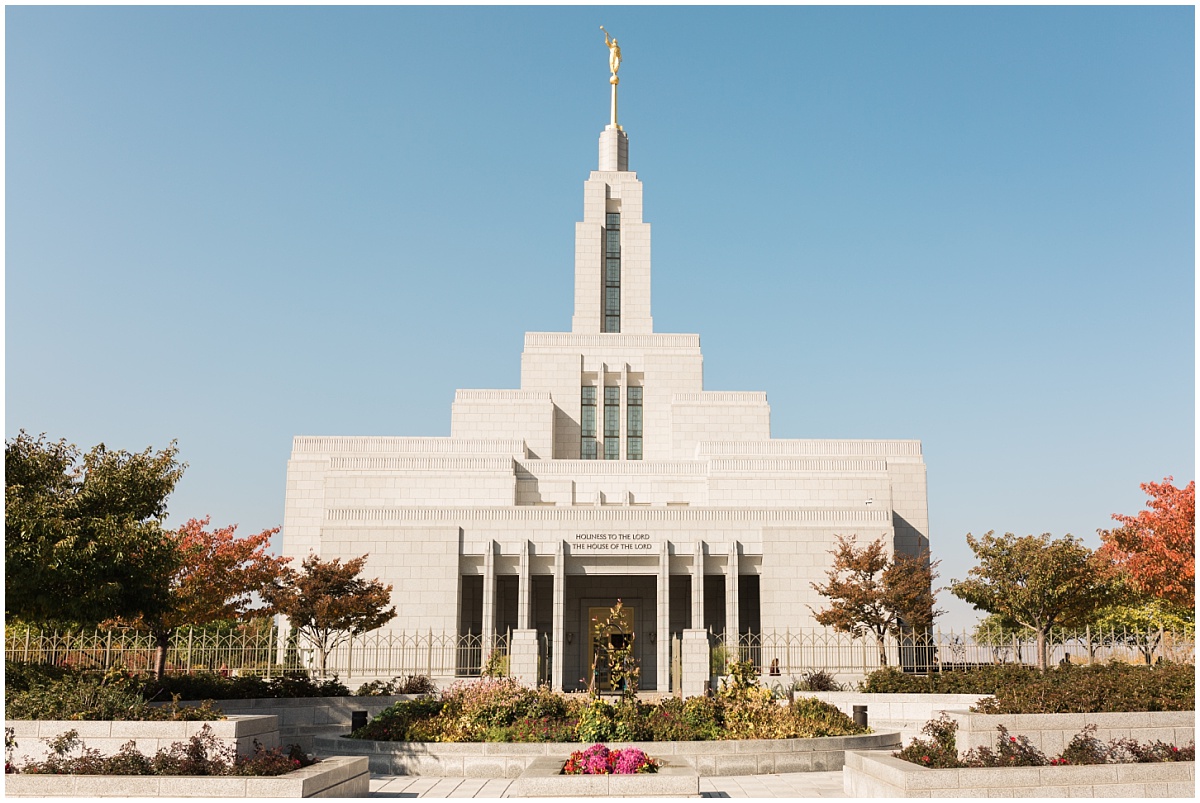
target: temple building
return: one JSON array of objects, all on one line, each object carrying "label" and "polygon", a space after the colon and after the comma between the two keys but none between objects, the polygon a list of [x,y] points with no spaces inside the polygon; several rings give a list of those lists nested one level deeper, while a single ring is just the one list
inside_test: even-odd
[{"label": "temple building", "polygon": [[811,612],[823,602],[809,584],[824,580],[835,535],[856,535],[861,543],[883,537],[892,550],[915,554],[928,547],[926,475],[920,441],[772,439],[766,393],[704,390],[700,335],[655,332],[651,312],[651,225],[643,219],[643,184],[629,168],[629,137],[616,120],[617,61],[612,68],[612,114],[599,139],[598,163],[583,185],[583,219],[575,225],[574,310],[570,331],[526,333],[518,389],[458,390],[451,408],[450,437],[296,437],[288,466],[283,553],[347,558],[369,553],[365,574],[391,584],[398,615],[387,627],[392,632],[507,638],[512,674],[570,690],[583,686],[596,648],[593,624],[620,598],[627,612],[613,644],[632,637],[643,689],[672,689],[672,644],[686,662],[707,664],[709,633],[758,634],[819,629]]}]

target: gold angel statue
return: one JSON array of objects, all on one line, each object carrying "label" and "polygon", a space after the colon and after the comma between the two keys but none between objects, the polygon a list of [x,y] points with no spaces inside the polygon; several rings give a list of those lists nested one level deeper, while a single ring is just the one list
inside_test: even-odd
[{"label": "gold angel statue", "polygon": [[611,75],[616,77],[618,72],[621,61],[621,52],[616,38],[611,38],[602,25],[600,28],[604,32],[606,45],[609,49],[609,62]]}]

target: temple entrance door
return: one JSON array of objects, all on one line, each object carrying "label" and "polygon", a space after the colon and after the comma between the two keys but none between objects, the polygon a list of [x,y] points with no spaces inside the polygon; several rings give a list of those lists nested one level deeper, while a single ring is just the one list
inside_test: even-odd
[{"label": "temple entrance door", "polygon": [[587,662],[588,672],[594,665],[596,674],[595,682],[600,690],[612,692],[607,655],[610,650],[623,648],[629,645],[634,631],[635,608],[625,606],[620,619],[604,631],[598,626],[609,617],[610,609],[606,607],[588,607],[588,643]]}]

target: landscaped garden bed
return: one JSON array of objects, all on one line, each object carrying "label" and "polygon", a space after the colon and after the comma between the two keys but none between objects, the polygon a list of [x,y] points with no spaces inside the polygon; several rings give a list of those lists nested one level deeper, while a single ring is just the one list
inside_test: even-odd
[{"label": "landscaped garden bed", "polygon": [[955,796],[982,791],[989,796],[1017,796],[1062,797],[1091,796],[1153,797],[1194,796],[1195,742],[1180,746],[1160,741],[1142,742],[1130,737],[1119,737],[1104,741],[1096,737],[1096,725],[1085,725],[1055,757],[1049,758],[1024,735],[1011,735],[1003,725],[996,727],[995,749],[980,745],[960,752],[956,740],[957,722],[945,715],[929,722],[923,730],[929,739],[914,739],[906,748],[890,756],[848,752],[843,770],[845,791],[854,796],[897,796],[902,797]]}]

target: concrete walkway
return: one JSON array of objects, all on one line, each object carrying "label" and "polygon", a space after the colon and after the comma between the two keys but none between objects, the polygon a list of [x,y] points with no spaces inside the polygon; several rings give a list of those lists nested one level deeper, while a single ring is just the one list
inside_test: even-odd
[{"label": "concrete walkway", "polygon": [[[746,776],[716,776],[700,778],[701,797],[741,798],[844,798],[841,770],[828,772],[812,772]],[[485,798],[502,798],[512,781],[508,779],[494,779],[410,776],[373,775],[370,784],[370,797]]]}]

